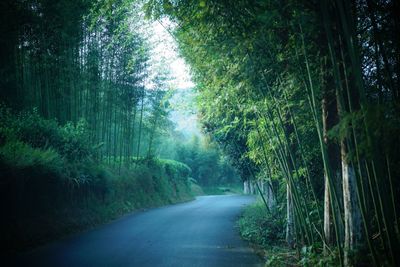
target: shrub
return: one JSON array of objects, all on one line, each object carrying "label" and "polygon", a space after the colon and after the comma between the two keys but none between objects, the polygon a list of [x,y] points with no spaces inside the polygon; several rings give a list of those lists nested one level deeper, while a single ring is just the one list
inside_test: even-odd
[{"label": "shrub", "polygon": [[263,247],[277,245],[284,243],[285,233],[285,221],[281,214],[278,210],[274,209],[271,210],[271,213],[268,213],[264,205],[261,201],[257,201],[256,203],[246,208],[238,222],[239,229],[242,236],[247,240],[258,245]]},{"label": "shrub", "polygon": [[186,178],[191,174],[191,170],[186,164],[176,161],[172,160],[162,159],[163,160],[159,160],[159,161],[165,169],[168,175],[173,176],[174,176],[177,178]]},{"label": "shrub", "polygon": [[0,226],[0,235],[4,237],[4,242],[11,245],[6,249],[18,249],[57,238],[65,234],[82,229],[110,220],[134,209],[152,207],[177,202],[191,198],[188,177],[191,169],[184,164],[171,160],[162,160],[154,158],[145,158],[135,159],[130,167],[124,166],[117,168],[98,161],[93,157],[94,149],[90,147],[89,134],[85,121],[80,121],[75,125],[71,123],[61,126],[54,120],[47,120],[39,116],[36,111],[12,114],[10,110],[0,104],[0,208],[8,217]]},{"label": "shrub", "polygon": [[56,120],[44,119],[34,110],[31,112],[23,112],[13,115],[10,110],[0,105],[0,122],[2,126],[0,128],[0,145],[8,141],[17,140],[21,141],[35,148],[46,149],[50,147],[59,153],[61,156],[66,158],[70,161],[80,161],[92,156],[94,152],[90,145],[89,137],[89,132],[87,128],[87,123],[83,120],[78,121],[76,125],[69,123],[63,126],[59,125]]},{"label": "shrub", "polygon": [[51,148],[43,149],[38,148],[34,148],[27,144],[23,142],[19,141],[10,141],[12,142],[7,142],[2,146],[0,146],[0,157],[3,162],[3,164],[8,166],[13,169],[19,170],[29,168],[35,168],[58,175],[60,176],[63,164],[63,160],[55,150]]}]

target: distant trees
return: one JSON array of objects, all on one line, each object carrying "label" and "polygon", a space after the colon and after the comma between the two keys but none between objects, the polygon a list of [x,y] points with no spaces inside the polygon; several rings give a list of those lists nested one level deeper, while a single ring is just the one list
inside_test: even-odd
[{"label": "distant trees", "polygon": [[314,1],[271,1],[243,0],[233,4],[228,1],[148,1],[147,12],[156,18],[167,16],[177,24],[174,34],[179,43],[181,53],[191,65],[199,94],[199,107],[204,129],[222,144],[240,168],[243,177],[269,182],[279,204],[286,203],[288,241],[298,247],[324,248],[327,254],[336,255],[341,265],[356,265],[354,254],[365,250],[369,251],[368,262],[376,266],[386,265],[395,266],[400,262],[396,252],[400,245],[398,218],[399,208],[397,204],[399,189],[398,176],[399,112],[398,90],[399,85],[399,26],[397,1],[348,1],[336,0]]},{"label": "distant trees", "polygon": [[[375,265],[398,265],[400,261],[397,251],[400,246],[398,197],[400,189],[399,174],[400,39],[399,1],[368,0],[278,1],[240,0],[233,4],[229,1],[150,0],[145,3],[147,13],[157,19],[166,15],[177,25],[171,31],[179,44],[181,53],[192,67],[199,94],[198,107],[204,129],[226,152],[246,179],[266,183],[278,207],[284,206],[287,220],[286,235],[291,246],[311,248],[337,257],[341,265],[354,266],[357,252],[368,251],[368,261]],[[140,2],[124,0],[98,1],[90,0],[3,0],[0,5],[0,99],[16,110],[37,108],[39,114],[46,118],[55,118],[63,125],[87,123],[90,146],[95,159],[111,164],[119,169],[131,167],[134,161],[143,156],[151,157],[155,151],[156,137],[172,127],[166,118],[168,112],[167,73],[162,71],[153,76],[149,58],[150,49],[141,19]],[[183,149],[177,155],[192,168],[192,175],[206,185],[220,179],[206,174],[221,170],[220,159],[213,149],[202,150],[194,141],[193,148]]]},{"label": "distant trees", "polygon": [[188,165],[192,169],[191,175],[201,186],[210,187],[229,184],[237,184],[240,180],[237,171],[232,166],[229,160],[221,156],[221,153],[218,147],[213,143],[208,140],[201,140],[196,136],[189,142],[177,145],[176,157],[175,159]]}]

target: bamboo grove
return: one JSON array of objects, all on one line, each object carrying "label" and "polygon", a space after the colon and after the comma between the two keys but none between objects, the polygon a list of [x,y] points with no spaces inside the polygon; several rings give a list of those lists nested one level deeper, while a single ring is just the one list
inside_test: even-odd
[{"label": "bamboo grove", "polygon": [[[21,252],[112,220],[132,211],[189,200],[193,198],[190,181],[198,178],[191,175],[191,169],[186,164],[177,161],[177,144],[181,140],[169,115],[172,90],[171,75],[163,58],[155,54],[150,21],[146,21],[140,7],[141,3],[128,1],[88,0],[6,0],[0,2],[0,209],[5,213],[0,223],[1,249],[5,255]],[[215,150],[215,158],[213,182],[217,183],[220,178],[219,152]]]},{"label": "bamboo grove", "polygon": [[239,1],[163,1],[151,0],[146,5],[148,15],[161,21],[165,15],[177,25],[172,31],[179,44],[181,54],[191,66],[199,95],[198,103],[203,126],[225,149],[240,169],[243,177],[266,184],[273,201],[265,201],[268,211],[275,209],[286,216],[286,239],[290,247],[309,249],[327,256],[334,254],[341,266],[369,265],[378,266],[398,266],[399,262],[400,235],[399,230],[399,151],[400,30],[398,1],[342,0],[300,1],[249,0]]},{"label": "bamboo grove", "polygon": [[150,66],[150,50],[149,37],[144,30],[149,25],[140,17],[138,4],[121,1],[111,1],[69,0],[67,1],[1,1],[2,16],[1,45],[2,47],[1,98],[9,106],[17,110],[31,110],[35,107],[41,116],[51,119],[56,118],[61,125],[70,122],[74,124],[84,120],[89,128],[91,145],[96,148],[96,157],[109,163],[130,165],[133,157],[153,155],[154,138],[163,126],[167,127],[165,101],[169,87],[167,71],[161,66]]}]

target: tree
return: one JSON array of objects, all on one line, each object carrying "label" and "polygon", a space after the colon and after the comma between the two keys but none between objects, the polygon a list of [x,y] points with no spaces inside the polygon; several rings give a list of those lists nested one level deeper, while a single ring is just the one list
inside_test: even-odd
[{"label": "tree", "polygon": [[[192,67],[199,94],[199,107],[204,129],[223,145],[227,153],[236,160],[244,179],[271,178],[281,181],[281,189],[276,192],[286,191],[286,196],[279,195],[276,199],[286,199],[288,234],[295,233],[293,239],[297,247],[315,245],[316,239],[327,248],[336,246],[341,265],[354,265],[352,255],[365,249],[369,250],[369,257],[375,265],[388,262],[394,266],[398,260],[392,249],[400,244],[396,234],[398,208],[395,203],[398,186],[392,178],[397,174],[390,166],[399,159],[395,152],[380,141],[393,138],[394,126],[398,116],[395,83],[399,80],[395,73],[398,65],[392,44],[398,43],[386,29],[398,30],[398,23],[392,20],[394,1],[324,1],[320,2],[292,1],[251,1],[243,0],[232,5],[226,1],[204,1],[199,4],[193,1],[168,2],[148,1],[147,12],[157,19],[166,15],[177,24],[173,32],[179,43],[181,53]],[[373,236],[374,231],[380,233],[378,242]],[[385,198],[381,191],[392,192]],[[377,133],[391,131],[390,136]],[[290,230],[293,221],[295,230]]]}]

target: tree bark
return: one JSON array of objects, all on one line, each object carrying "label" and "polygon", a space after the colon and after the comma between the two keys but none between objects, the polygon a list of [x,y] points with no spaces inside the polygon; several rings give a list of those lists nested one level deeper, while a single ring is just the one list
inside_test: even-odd
[{"label": "tree bark", "polygon": [[[328,138],[328,133],[338,122],[338,109],[334,87],[332,86],[334,82],[331,76],[327,76],[325,89],[323,94],[322,105],[323,138],[323,140],[327,148],[327,151],[329,166],[335,188],[334,189],[340,197],[340,186],[339,186],[341,179],[340,168],[341,170],[340,161],[340,150],[338,145]],[[327,172],[325,170],[324,175],[324,231],[325,241],[328,245],[333,243],[333,238],[332,234],[333,226],[332,208],[331,189],[329,185],[328,176]]]},{"label": "tree bark", "polygon": [[264,191],[265,196],[266,194],[266,199],[269,209],[272,210],[275,206],[276,203],[274,194],[272,189],[272,185],[270,183],[266,182],[267,183],[263,183]]},{"label": "tree bark", "polygon": [[294,227],[294,215],[292,194],[290,188],[291,187],[287,184],[287,216],[286,235],[286,241],[289,247],[293,247],[295,242]]},{"label": "tree bark", "polygon": [[342,176],[343,178],[343,190],[344,212],[344,226],[345,230],[344,249],[344,266],[353,266],[350,255],[352,251],[354,251],[356,247],[357,241],[360,241],[361,237],[361,216],[358,203],[357,197],[357,193],[356,174],[354,169],[349,162],[347,157],[348,153],[346,144],[342,141],[341,146]]},{"label": "tree bark", "polygon": [[243,183],[243,188],[244,186],[243,191],[244,189],[244,194],[250,194],[249,180],[245,180]]}]

